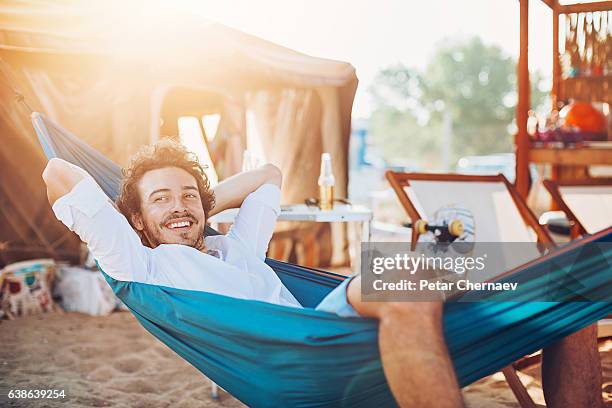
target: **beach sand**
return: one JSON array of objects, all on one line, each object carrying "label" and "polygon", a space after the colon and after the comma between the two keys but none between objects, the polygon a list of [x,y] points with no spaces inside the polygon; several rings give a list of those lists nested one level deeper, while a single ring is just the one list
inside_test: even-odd
[{"label": "beach sand", "polygon": [[[130,313],[118,312],[106,317],[93,317],[81,314],[53,312],[0,322],[0,406],[17,407],[57,407],[61,406],[80,407],[239,407],[243,404],[222,391],[218,401],[210,397],[210,381],[143,329]],[[500,373],[478,381],[463,390],[469,408],[520,407]],[[62,400],[8,400],[6,396],[9,389],[48,389],[65,390],[66,397]],[[544,403],[538,375],[539,369],[535,366],[520,374],[530,393],[538,404]],[[612,400],[612,340],[601,346],[608,402]]]}]

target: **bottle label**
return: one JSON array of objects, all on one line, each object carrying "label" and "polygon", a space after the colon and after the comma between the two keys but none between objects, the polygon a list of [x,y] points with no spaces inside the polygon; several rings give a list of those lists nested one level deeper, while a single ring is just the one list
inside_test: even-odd
[{"label": "bottle label", "polygon": [[319,208],[322,210],[331,210],[333,207],[333,202],[334,198],[333,193],[334,185],[320,185],[319,188],[320,192],[319,203]]}]

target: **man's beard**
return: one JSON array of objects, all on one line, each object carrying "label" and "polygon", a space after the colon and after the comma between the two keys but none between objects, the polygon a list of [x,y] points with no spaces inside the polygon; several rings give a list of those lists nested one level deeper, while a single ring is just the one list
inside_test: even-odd
[{"label": "man's beard", "polygon": [[[179,215],[173,215],[168,217],[158,224],[150,223],[145,221],[145,229],[142,231],[151,249],[163,244],[177,244],[189,246],[199,250],[204,249],[204,230],[203,225],[200,229],[200,223],[191,213],[186,213]],[[166,227],[174,219],[179,219],[181,218],[186,218],[193,223],[192,224],[189,231],[182,232],[177,235],[181,238],[180,243],[173,239],[163,238],[164,232],[174,234],[172,235],[177,236],[176,232],[169,232],[170,228]],[[195,229],[196,235],[192,235]]]}]

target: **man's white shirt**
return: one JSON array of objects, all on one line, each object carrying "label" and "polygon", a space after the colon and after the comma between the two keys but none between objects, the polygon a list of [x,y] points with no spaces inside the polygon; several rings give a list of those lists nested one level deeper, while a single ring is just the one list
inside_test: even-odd
[{"label": "man's white shirt", "polygon": [[246,197],[231,228],[226,235],[205,237],[206,248],[221,252],[221,259],[185,245],[173,244],[163,244],[153,249],[143,245],[139,237],[123,215],[119,212],[93,179],[86,176],[67,194],[58,199],[52,207],[56,217],[70,229],[78,234],[105,273],[117,280],[138,282],[185,289],[203,291],[239,298],[257,300],[283,305],[300,307],[299,303],[284,286],[276,274],[264,261],[267,250],[280,210],[280,190],[275,184],[264,184]]}]

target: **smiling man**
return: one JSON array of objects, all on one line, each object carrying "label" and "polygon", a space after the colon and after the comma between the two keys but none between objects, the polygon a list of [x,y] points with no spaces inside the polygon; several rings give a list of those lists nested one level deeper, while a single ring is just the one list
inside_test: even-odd
[{"label": "smiling man", "polygon": [[[185,289],[198,290],[246,299],[252,299],[299,307],[299,303],[283,285],[274,272],[263,262],[280,208],[281,173],[274,165],[265,165],[255,170],[230,177],[212,190],[202,167],[195,156],[181,145],[170,141],[163,141],[143,149],[132,158],[130,165],[125,171],[120,194],[115,207],[87,172],[61,159],[50,160],[43,174],[49,200],[58,219],[79,235],[104,271],[117,280],[142,282]],[[227,235],[203,237],[207,218],[225,209],[241,207],[235,223]]]},{"label": "smiling man", "polygon": [[[177,143],[166,141],[147,147],[135,155],[126,171],[116,208],[85,170],[59,159],[50,160],[43,174],[47,187],[48,198],[58,219],[81,237],[102,269],[117,281],[133,281],[213,293],[239,298],[257,300],[293,307],[302,307],[264,260],[280,209],[280,189],[282,178],[280,170],[271,164],[230,177],[211,189],[202,167],[195,156]],[[392,392],[400,406],[437,407],[459,407],[463,405],[459,389],[443,338],[441,303],[410,302],[361,302],[360,277],[345,280],[323,300],[317,309],[348,317],[362,316],[379,319],[379,343],[384,370]],[[227,235],[204,236],[205,223],[210,216],[225,209],[240,207],[234,223]]]}]

